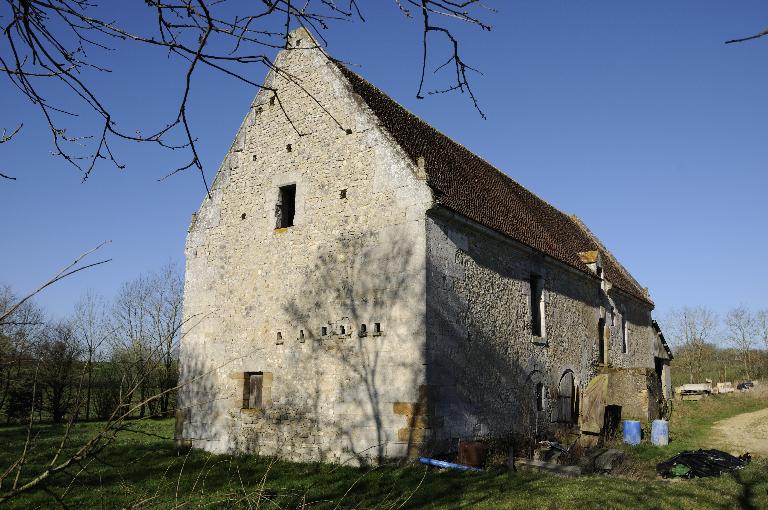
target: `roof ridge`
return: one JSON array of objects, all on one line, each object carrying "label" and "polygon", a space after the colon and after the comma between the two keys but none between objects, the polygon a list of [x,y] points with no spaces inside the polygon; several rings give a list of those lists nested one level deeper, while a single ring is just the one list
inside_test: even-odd
[{"label": "roof ridge", "polygon": [[354,93],[358,94],[384,129],[415,164],[421,164],[420,159],[424,160],[428,184],[435,194],[436,203],[573,267],[587,274],[593,274],[579,256],[579,252],[600,248],[608,254],[604,272],[614,285],[631,295],[652,305],[645,291],[594,236],[574,222],[569,214],[563,212],[466,147],[435,128],[336,59],[329,57],[348,82]]},{"label": "roof ridge", "polygon": [[500,174],[502,177],[511,181],[525,191],[545,203],[546,205],[563,214],[567,215],[569,214],[559,209],[537,194],[521,184],[513,178],[483,157],[475,153],[464,145],[443,132],[422,118],[412,112],[378,87],[351,69],[340,60],[327,56],[331,61],[339,67],[353,74],[360,80],[386,97],[402,109],[408,115],[418,122],[423,124],[431,129],[441,136],[465,151],[471,156],[478,159]]}]

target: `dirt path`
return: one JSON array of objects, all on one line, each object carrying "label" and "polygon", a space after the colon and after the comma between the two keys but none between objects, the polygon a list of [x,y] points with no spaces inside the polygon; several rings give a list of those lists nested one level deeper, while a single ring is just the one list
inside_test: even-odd
[{"label": "dirt path", "polygon": [[713,427],[713,435],[711,439],[712,445],[729,452],[739,454],[747,452],[768,458],[768,408],[755,412],[740,414],[725,420],[717,421]]}]

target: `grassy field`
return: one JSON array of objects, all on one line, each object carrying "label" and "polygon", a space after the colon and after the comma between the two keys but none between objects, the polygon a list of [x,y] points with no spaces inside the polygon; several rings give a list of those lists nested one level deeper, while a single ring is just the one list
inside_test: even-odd
[{"label": "grassy field", "polygon": [[[675,482],[654,479],[654,465],[679,451],[709,446],[707,431],[713,422],[733,415],[768,407],[765,397],[746,394],[711,398],[700,402],[677,402],[671,421],[671,443],[666,449],[645,445],[630,449],[631,463],[622,476],[594,476],[568,480],[540,474],[491,470],[478,474],[441,471],[418,466],[402,467],[358,468],[279,462],[251,456],[217,456],[198,451],[176,452],[172,442],[172,420],[132,422],[133,432],[123,432],[103,454],[50,480],[43,489],[22,495],[5,505],[9,508],[222,508],[478,508],[560,509],[565,506],[582,509],[730,509],[768,509],[768,464],[760,458],[736,476]],[[60,441],[61,427],[35,426],[36,440],[19,482],[29,479],[49,462],[52,448]],[[0,470],[13,463],[24,442],[25,428],[11,427],[0,429]],[[77,444],[98,428],[98,423],[78,425],[70,444]],[[13,483],[13,475],[3,482],[0,493],[7,491]]]}]

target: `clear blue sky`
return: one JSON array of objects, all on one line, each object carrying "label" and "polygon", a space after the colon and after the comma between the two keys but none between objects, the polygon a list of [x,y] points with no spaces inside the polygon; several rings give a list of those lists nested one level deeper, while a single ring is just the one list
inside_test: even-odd
[{"label": "clear blue sky", "polygon": [[[415,99],[420,61],[419,24],[403,19],[393,1],[365,1],[367,23],[336,27],[328,35],[331,55],[362,65],[359,72],[412,111],[475,152],[560,209],[580,216],[644,286],[649,286],[660,316],[673,306],[703,304],[721,313],[740,302],[755,308],[768,308],[768,273],[766,269],[768,201],[768,39],[727,47],[725,39],[755,33],[768,25],[768,3],[761,1],[668,0],[571,2],[544,0],[514,1],[486,0],[500,11],[485,18],[493,24],[493,32],[461,30],[465,59],[485,73],[473,82],[488,120],[481,120],[466,97],[458,94]],[[37,300],[55,316],[68,314],[74,301],[89,287],[111,298],[122,282],[174,260],[183,265],[183,247],[188,221],[205,194],[198,176],[192,171],[159,183],[155,180],[182,161],[180,156],[127,145],[120,148],[128,167],[124,172],[103,164],[84,185],[78,173],[50,154],[50,138],[36,113],[20,99],[4,77],[0,82],[0,127],[10,127],[22,119],[25,128],[14,142],[0,147],[0,171],[18,176],[16,182],[0,181],[0,211],[3,219],[0,279],[23,294],[83,251],[108,238],[114,242],[100,254],[115,260],[48,289]],[[137,51],[110,56],[115,72],[99,79],[106,98],[128,127],[159,119],[174,108],[180,88],[179,69],[157,54]],[[195,78],[190,114],[210,182],[255,92],[217,74],[201,74]],[[121,11],[115,17],[129,15],[136,24],[144,21],[139,12]],[[250,71],[256,81],[263,79],[264,69],[256,66]]]}]

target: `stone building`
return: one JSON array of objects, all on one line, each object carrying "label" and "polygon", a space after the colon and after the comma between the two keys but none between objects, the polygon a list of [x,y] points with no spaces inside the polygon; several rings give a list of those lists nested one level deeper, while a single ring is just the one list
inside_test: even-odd
[{"label": "stone building", "polygon": [[420,120],[348,68],[327,56],[304,30],[295,31],[252,104],[188,232],[183,332],[180,353],[182,376],[177,438],[214,452],[245,451],[305,460],[362,462],[455,448],[456,439],[506,435],[520,431],[541,435],[555,427],[579,427],[582,392],[601,373],[610,386],[602,404],[620,407],[622,418],[653,419],[669,386],[669,351],[651,317],[653,304],[648,294],[577,218],[559,211],[474,154]]}]

